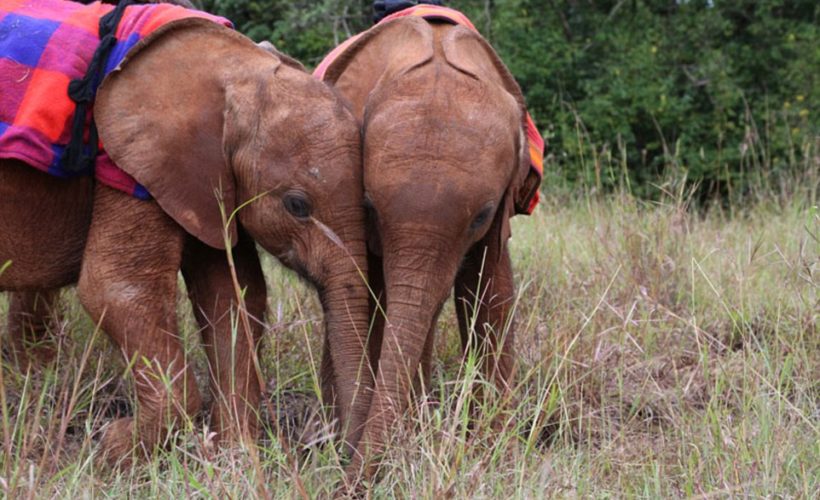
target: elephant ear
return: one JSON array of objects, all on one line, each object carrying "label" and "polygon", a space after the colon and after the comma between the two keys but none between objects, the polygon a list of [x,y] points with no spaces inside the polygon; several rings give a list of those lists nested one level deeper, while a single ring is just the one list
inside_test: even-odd
[{"label": "elephant ear", "polygon": [[[426,21],[417,17],[406,17],[379,24],[362,34],[327,67],[323,79],[333,85],[352,105],[354,115],[361,123],[368,98],[382,80],[399,76],[432,60],[434,54],[432,30]],[[412,51],[405,48],[413,47]]]},{"label": "elephant ear", "polygon": [[[516,168],[505,196],[506,216],[510,217],[517,213],[526,213],[531,199],[540,184],[540,178],[530,167],[530,158],[526,132],[527,128],[526,118],[527,114],[525,99],[518,83],[492,47],[477,33],[462,26],[455,26],[442,38],[442,46],[445,57],[450,65],[462,72],[480,81],[490,81],[501,87],[515,99],[520,119],[520,124],[518,133],[519,141],[517,148]],[[509,237],[509,227],[505,232]]]},{"label": "elephant ear", "polygon": [[[106,77],[98,92],[95,104],[95,118],[105,150],[116,164],[145,187],[167,214],[190,233],[208,245],[225,249],[221,204],[228,215],[236,208],[235,180],[226,153],[226,117],[229,113],[226,95],[229,79],[249,59],[262,66],[278,67],[279,61],[256,47],[251,41],[233,31],[209,21],[191,18],[173,22],[160,28],[133,48],[118,68]],[[229,228],[230,241],[237,242],[235,222]]]}]

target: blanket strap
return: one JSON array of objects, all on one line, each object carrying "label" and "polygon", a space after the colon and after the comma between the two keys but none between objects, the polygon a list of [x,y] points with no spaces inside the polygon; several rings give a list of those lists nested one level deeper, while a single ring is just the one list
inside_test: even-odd
[{"label": "blanket strap", "polygon": [[104,70],[110,53],[117,41],[115,34],[118,26],[127,6],[135,2],[132,0],[120,0],[116,7],[99,20],[99,31],[100,43],[94,53],[84,78],[72,80],[68,88],[68,95],[76,105],[71,128],[71,137],[61,159],[67,172],[75,174],[88,173],[93,169],[98,151],[98,132],[93,117],[90,118],[88,148],[86,148],[83,140],[86,118],[94,99],[97,88],[102,79]]}]

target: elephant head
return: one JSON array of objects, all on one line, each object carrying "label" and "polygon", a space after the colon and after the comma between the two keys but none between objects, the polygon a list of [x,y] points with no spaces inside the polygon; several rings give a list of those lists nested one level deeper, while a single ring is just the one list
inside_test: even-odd
[{"label": "elephant head", "polygon": [[333,364],[338,417],[351,428],[361,427],[369,405],[363,398],[356,399],[357,388],[372,385],[361,369],[368,324],[368,292],[362,276],[367,271],[360,157],[360,132],[352,116],[327,85],[317,81],[290,60],[258,46],[240,34],[205,20],[187,19],[164,26],[131,51],[118,69],[108,75],[99,89],[94,112],[104,149],[119,167],[145,186],[165,212],[189,233],[210,246],[223,249],[237,241],[237,224],[265,249],[317,287],[325,313],[326,333]]},{"label": "elephant head", "polygon": [[[423,373],[428,370],[435,320],[454,283],[463,344],[476,343],[494,358],[486,361],[487,374],[502,387],[508,383],[512,365],[512,334],[500,338],[508,322],[513,296],[511,271],[506,242],[510,234],[509,219],[533,192],[526,141],[524,100],[520,88],[489,44],[478,34],[462,26],[427,21],[417,17],[406,17],[383,23],[366,32],[327,68],[324,78],[342,93],[363,125],[365,198],[369,211],[369,250],[374,256],[369,269],[374,282],[383,281],[386,317],[381,345],[371,349],[371,357],[378,358],[375,390],[366,429],[358,449],[365,456],[379,451],[390,428],[407,400],[411,380],[421,364]],[[467,317],[463,302],[478,303],[478,342],[468,338]]]}]

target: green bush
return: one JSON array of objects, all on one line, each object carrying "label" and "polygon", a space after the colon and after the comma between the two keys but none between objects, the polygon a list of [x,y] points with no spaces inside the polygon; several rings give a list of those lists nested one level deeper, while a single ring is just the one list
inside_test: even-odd
[{"label": "green bush", "polygon": [[799,175],[801,170],[816,168],[818,77],[820,58],[816,2],[681,1],[553,2],[514,0],[497,4],[492,33],[493,42],[525,89],[533,113],[550,140],[551,167],[563,180],[604,189],[629,181],[630,188],[639,195],[654,196],[665,180],[683,177],[698,185],[701,198],[743,196],[758,188],[769,189],[783,177]]}]

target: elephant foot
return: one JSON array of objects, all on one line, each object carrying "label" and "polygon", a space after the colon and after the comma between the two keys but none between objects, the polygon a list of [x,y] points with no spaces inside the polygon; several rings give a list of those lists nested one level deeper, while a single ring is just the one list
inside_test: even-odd
[{"label": "elephant foot", "polygon": [[129,467],[133,461],[133,454],[139,443],[134,432],[134,417],[124,417],[113,421],[105,428],[100,447],[102,461],[112,468],[119,468],[124,469]]},{"label": "elephant foot", "polygon": [[34,366],[50,364],[56,357],[60,343],[59,324],[59,319],[54,307],[58,297],[59,291],[55,289],[32,292],[15,292],[10,295],[8,320],[7,321],[8,332],[7,355],[13,361],[23,370]]},{"label": "elephant foot", "polygon": [[209,442],[215,446],[244,444],[251,445],[256,444],[256,437],[258,434],[258,427],[256,423],[249,418],[239,418],[235,415],[228,414],[224,409],[215,404],[211,411],[211,418],[210,423],[213,434]]},{"label": "elephant foot", "polygon": [[362,487],[357,487],[351,488],[345,485],[341,485],[333,493],[331,498],[335,500],[350,499],[363,499],[368,498],[367,492],[366,488]]},{"label": "elephant foot", "polygon": [[39,368],[49,366],[55,361],[58,349],[56,345],[50,344],[40,343],[36,345],[27,345],[22,342],[11,341],[5,344],[2,350],[2,358],[17,368],[19,372],[24,373],[31,369],[36,371]]},{"label": "elephant foot", "polygon": [[332,499],[362,499],[369,498],[367,483],[363,480],[362,476],[358,471],[354,474],[346,470],[346,476],[342,483],[338,485],[332,495]]},{"label": "elephant foot", "polygon": [[345,468],[345,476],[342,483],[336,489],[333,494],[333,498],[369,498],[369,485],[376,480],[376,476],[379,468],[377,460],[372,459],[366,460],[359,454],[354,454],[350,462]]}]

